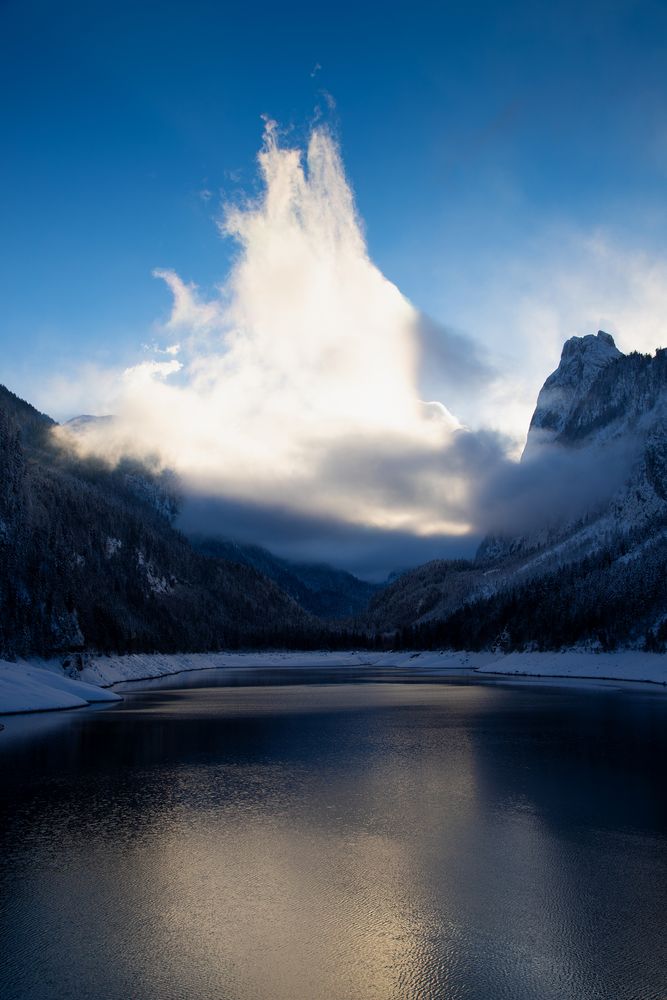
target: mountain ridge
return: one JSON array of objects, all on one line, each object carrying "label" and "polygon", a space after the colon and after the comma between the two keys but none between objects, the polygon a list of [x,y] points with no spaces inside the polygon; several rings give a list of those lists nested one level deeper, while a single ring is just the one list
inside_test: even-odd
[{"label": "mountain ridge", "polygon": [[[538,397],[527,445],[516,475],[550,468],[588,477],[597,494],[576,516],[541,524],[525,533],[490,535],[483,540],[474,561],[436,562],[409,571],[372,600],[366,620],[370,628],[398,631],[401,644],[482,647],[501,640],[511,648],[557,648],[564,643],[586,643],[593,648],[627,644],[663,649],[667,636],[667,350],[658,349],[654,355],[620,354],[609,334],[601,332],[596,337],[572,338],[564,347],[559,366],[547,379]],[[581,385],[571,376],[574,370],[582,375]],[[549,612],[550,601],[561,619]]]},{"label": "mountain ridge", "polygon": [[191,535],[190,540],[197,550],[207,555],[254,567],[276,583],[306,610],[322,619],[332,620],[353,618],[363,611],[374,594],[381,590],[383,585],[362,580],[348,572],[334,568],[324,563],[301,563],[278,557],[265,548],[255,545],[244,544],[225,538]]},{"label": "mountain ridge", "polygon": [[179,485],[172,475],[127,461],[112,469],[98,461],[81,459],[52,441],[55,421],[0,386],[0,655],[51,654],[86,649],[101,651],[190,651],[278,645],[306,648],[359,645],[440,648],[555,649],[574,644],[597,650],[625,646],[660,651],[667,646],[667,349],[651,355],[621,354],[608,333],[567,340],[558,366],[540,390],[521,461],[508,468],[516,498],[513,527],[489,531],[472,560],[435,560],[403,573],[382,589],[331,567],[292,563],[258,547],[219,538],[187,538],[174,528]]},{"label": "mountain ridge", "polygon": [[306,643],[321,641],[322,625],[271,581],[253,568],[196,553],[183,535],[172,526],[173,505],[164,478],[132,462],[110,469],[100,462],[79,460],[51,440],[50,431],[57,424],[5,388],[0,386],[0,656],[51,655],[84,649],[102,652],[197,651],[252,645]]}]

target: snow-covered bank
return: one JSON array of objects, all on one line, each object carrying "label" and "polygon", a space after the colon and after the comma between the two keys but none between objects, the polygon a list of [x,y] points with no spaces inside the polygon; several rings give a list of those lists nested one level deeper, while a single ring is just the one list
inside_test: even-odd
[{"label": "snow-covered bank", "polygon": [[400,669],[403,675],[413,673],[417,677],[465,674],[535,678],[559,678],[643,682],[667,686],[667,655],[627,651],[599,654],[576,650],[550,653],[514,653],[508,654],[460,652],[277,652],[189,654],[142,654],[89,657],[76,679],[72,679],[57,661],[0,662],[0,714],[78,707],[94,702],[119,700],[119,695],[107,689],[117,684],[153,679],[186,672],[220,668],[239,669],[279,667],[290,668],[351,668]]},{"label": "snow-covered bank", "polygon": [[120,695],[107,689],[117,684],[153,679],[186,672],[223,668],[244,668],[278,666],[302,667],[335,666],[358,666],[371,661],[356,653],[304,652],[268,653],[141,654],[89,657],[75,680],[64,669],[60,660],[34,660],[12,663],[0,660],[0,715],[84,707],[92,703],[123,700]]},{"label": "snow-covered bank", "polygon": [[96,685],[73,679],[66,675],[60,663],[55,661],[45,661],[10,663],[0,660],[0,714],[9,714],[83,707],[94,702],[119,701],[121,697]]},{"label": "snow-covered bank", "polygon": [[400,666],[421,673],[444,674],[451,671],[470,672],[474,674],[534,678],[564,678],[601,681],[606,680],[667,685],[667,654],[656,654],[630,650],[602,653],[572,649],[555,652],[517,652],[513,653],[433,651],[393,653],[386,653],[371,659],[375,666]]},{"label": "snow-covered bank", "polygon": [[153,679],[178,673],[217,668],[244,668],[278,666],[310,667],[325,666],[357,666],[374,662],[373,655],[353,652],[295,652],[161,654],[134,654],[122,656],[109,656],[90,658],[80,675],[84,681],[106,687],[122,682]]},{"label": "snow-covered bank", "polygon": [[667,685],[667,655],[627,650],[610,653],[593,653],[575,650],[567,650],[562,652],[522,653],[513,653],[497,656],[476,668],[478,673],[491,674],[535,676],[559,678],[571,678],[644,682]]},{"label": "snow-covered bank", "polygon": [[470,671],[476,674],[521,677],[562,678],[642,682],[667,686],[667,655],[628,650],[611,653],[599,653],[573,649],[556,652],[522,652],[503,654],[488,652],[431,652],[384,654],[373,663],[409,667],[422,672],[434,673],[457,670]]}]

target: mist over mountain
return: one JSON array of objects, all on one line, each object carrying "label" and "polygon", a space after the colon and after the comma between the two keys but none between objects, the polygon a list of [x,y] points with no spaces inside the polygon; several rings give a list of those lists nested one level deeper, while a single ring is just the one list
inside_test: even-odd
[{"label": "mist over mountain", "polygon": [[[667,634],[667,352],[622,355],[609,334],[568,339],[557,370],[546,380],[538,398],[521,461],[511,462],[480,436],[461,431],[460,448],[478,448],[479,457],[465,466],[480,471],[469,479],[470,520],[489,529],[474,559],[435,560],[401,574],[383,588],[325,564],[285,559],[262,547],[219,536],[185,535],[175,527],[180,502],[178,478],[160,466],[125,458],[114,466],[63,447],[53,420],[0,387],[0,655],[59,654],[90,649],[105,651],[195,650],[271,645],[303,647],[352,645],[474,648],[557,648],[577,643],[605,649],[626,645],[663,649]],[[68,428],[69,435],[88,430],[93,418],[81,417]]]},{"label": "mist over mountain", "polygon": [[279,558],[261,546],[245,545],[225,539],[194,536],[191,541],[196,550],[214,558],[221,558],[234,563],[251,566],[272,580],[306,610],[321,618],[334,620],[354,617],[364,611],[372,596],[381,589],[381,585],[362,580],[349,573],[321,563],[301,563]]},{"label": "mist over mountain", "polygon": [[436,561],[404,574],[373,600],[366,619],[370,628],[399,630],[401,644],[478,649],[498,643],[504,648],[556,648],[581,642],[600,649],[629,643],[651,649],[664,648],[667,632],[667,350],[657,350],[655,355],[621,354],[608,334],[601,331],[595,336],[573,337],[565,344],[558,368],[546,381],[539,396],[521,463],[495,477],[495,494],[486,493],[490,522],[498,527],[484,539],[474,561]]},{"label": "mist over mountain", "polygon": [[[231,265],[212,290],[199,286],[168,266],[152,270],[172,293],[171,313],[156,329],[160,343],[144,344],[130,367],[112,365],[93,376],[85,410],[115,413],[112,421],[77,420],[58,429],[61,439],[82,456],[108,461],[158,459],[160,467],[175,470],[184,485],[183,525],[187,530],[254,543],[300,562],[327,562],[377,580],[397,567],[413,565],[434,553],[461,553],[461,538],[469,535],[467,482],[477,476],[477,465],[499,460],[507,451],[498,434],[463,429],[474,400],[480,423],[481,409],[494,408],[501,379],[480,343],[424,315],[373,261],[336,136],[323,122],[313,126],[302,145],[267,118],[254,194],[223,204],[217,230],[237,247]],[[86,376],[74,370],[68,399],[79,398]],[[293,552],[283,543],[287,533],[293,535]]]},{"label": "mist over mountain", "polygon": [[177,505],[172,477],[126,460],[113,469],[92,460],[82,461],[59,448],[52,437],[54,422],[0,386],[0,656],[51,655],[89,649],[124,652],[145,651],[205,650],[249,644],[308,642],[317,631],[317,624],[293,599],[253,567],[198,554],[172,524]]}]

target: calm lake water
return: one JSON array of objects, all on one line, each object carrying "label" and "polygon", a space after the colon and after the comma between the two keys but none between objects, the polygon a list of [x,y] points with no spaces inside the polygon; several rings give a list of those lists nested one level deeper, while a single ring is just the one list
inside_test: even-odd
[{"label": "calm lake water", "polygon": [[209,674],[186,678],[194,686],[134,693],[116,706],[33,718],[0,734],[0,998],[255,1000],[306,1000],[438,998],[474,1000],[664,1000],[667,996],[667,799],[667,697],[661,694],[472,683],[302,683],[264,673],[257,687]]}]

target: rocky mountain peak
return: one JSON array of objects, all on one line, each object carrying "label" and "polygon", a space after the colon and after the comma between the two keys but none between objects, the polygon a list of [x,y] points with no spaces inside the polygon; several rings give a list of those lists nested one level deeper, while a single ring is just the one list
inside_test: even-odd
[{"label": "rocky mountain peak", "polygon": [[587,393],[602,370],[612,362],[624,356],[616,347],[613,337],[604,331],[598,331],[597,335],[574,336],[567,340],[563,347],[559,366],[546,380],[539,394],[535,410],[529,429],[524,458],[530,457],[543,446],[553,441],[564,428],[570,416],[578,404]]},{"label": "rocky mountain peak", "polygon": [[577,357],[593,361],[607,357],[618,357],[621,353],[616,347],[613,336],[605,331],[599,330],[596,335],[573,336],[566,341],[562,349],[561,360],[559,367],[572,358]]}]

